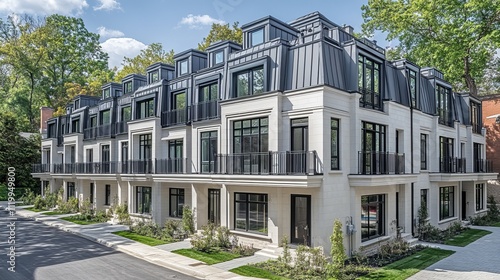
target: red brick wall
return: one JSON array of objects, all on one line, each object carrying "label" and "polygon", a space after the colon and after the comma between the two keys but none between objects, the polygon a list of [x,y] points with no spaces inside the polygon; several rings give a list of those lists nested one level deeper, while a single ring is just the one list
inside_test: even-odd
[{"label": "red brick wall", "polygon": [[42,134],[46,133],[47,127],[47,120],[53,116],[54,109],[47,107],[41,107],[40,126],[40,131]]}]

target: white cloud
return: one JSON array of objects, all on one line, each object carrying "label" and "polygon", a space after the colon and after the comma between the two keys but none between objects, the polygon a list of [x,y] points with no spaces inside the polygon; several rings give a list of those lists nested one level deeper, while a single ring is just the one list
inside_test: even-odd
[{"label": "white cloud", "polygon": [[116,0],[98,0],[99,4],[99,6],[94,6],[94,10],[108,10],[121,9],[120,3]]},{"label": "white cloud", "polygon": [[179,25],[186,25],[190,28],[200,28],[204,26],[209,26],[213,24],[214,23],[221,24],[225,24],[224,20],[219,20],[211,17],[208,15],[196,15],[190,14],[180,20]]},{"label": "white cloud", "polygon": [[123,37],[124,35],[124,33],[118,30],[108,29],[105,27],[101,26],[97,28],[98,34],[99,34],[101,38],[114,38]]},{"label": "white cloud", "polygon": [[107,52],[109,56],[108,65],[111,69],[116,66],[120,70],[122,67],[123,58],[127,57],[131,58],[136,56],[144,49],[148,46],[143,43],[132,38],[110,38],[101,44],[103,51]]},{"label": "white cloud", "polygon": [[42,1],[38,0],[0,0],[0,11],[4,12],[22,14],[47,15],[56,13],[66,15],[78,15],[82,13],[84,9],[88,7],[86,0],[46,0]]}]

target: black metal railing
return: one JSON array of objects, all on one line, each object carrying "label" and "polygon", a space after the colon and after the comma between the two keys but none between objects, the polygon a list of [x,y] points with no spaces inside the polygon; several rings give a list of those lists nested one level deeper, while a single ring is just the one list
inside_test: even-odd
[{"label": "black metal railing", "polygon": [[450,111],[443,109],[439,109],[438,107],[438,120],[439,124],[445,125],[448,126],[453,127],[453,120]]},{"label": "black metal railing", "polygon": [[116,124],[106,124],[95,127],[92,127],[84,129],[84,139],[93,139],[101,137],[110,137],[115,135],[116,133],[116,128],[117,128]]},{"label": "black metal railing", "polygon": [[281,175],[311,175],[322,174],[323,170],[316,151],[281,152],[272,151],[270,152],[231,154],[220,154],[216,156],[214,173],[223,174],[258,174]]},{"label": "black metal railing", "polygon": [[480,159],[476,159],[474,162],[474,172],[477,173],[489,173],[493,172],[492,163],[490,160]]},{"label": "black metal railing", "polygon": [[97,132],[96,131],[96,127],[92,127],[84,129],[84,131],[83,135],[84,139],[95,139],[96,137]]},{"label": "black metal railing", "polygon": [[168,111],[162,112],[161,121],[162,126],[170,126],[180,124],[185,124],[189,122],[190,121],[189,116],[190,108],[189,106],[185,108]]},{"label": "black metal railing", "polygon": [[358,151],[358,174],[366,175],[399,174],[405,174],[405,157],[404,153],[385,152],[365,151]]},{"label": "black metal railing", "polygon": [[177,174],[184,173],[186,172],[187,160],[186,158],[176,158],[172,159],[155,159],[155,174]]},{"label": "black metal railing", "polygon": [[448,157],[441,157],[440,160],[440,173],[466,173],[466,159],[464,158]]},{"label": "black metal railing", "polygon": [[201,102],[193,105],[193,107],[192,111],[193,115],[192,120],[194,121],[198,121],[212,119],[221,117],[220,116],[220,106],[218,101],[216,100],[212,100],[214,101]]},{"label": "black metal railing", "polygon": [[50,164],[32,164],[32,173],[49,173],[50,171]]},{"label": "black metal railing", "polygon": [[362,96],[360,99],[360,106],[363,107],[383,111],[383,104],[381,100],[381,96],[380,92],[378,92],[363,88],[362,88],[358,90],[360,92]]},{"label": "black metal railing", "polygon": [[76,173],[76,164],[74,163],[67,163],[63,164],[63,173],[68,174],[72,174]]},{"label": "black metal railing", "polygon": [[121,168],[126,167],[126,170],[121,169],[121,173],[134,174],[152,174],[154,170],[153,165],[153,160],[128,160],[125,167],[122,162]]},{"label": "black metal railing", "polygon": [[116,123],[116,134],[120,134],[127,133],[128,131],[128,126],[127,122],[123,121],[125,122],[120,122]]},{"label": "black metal railing", "polygon": [[472,132],[477,134],[481,134],[482,136],[482,128],[483,128],[482,124],[478,123],[472,123]]}]

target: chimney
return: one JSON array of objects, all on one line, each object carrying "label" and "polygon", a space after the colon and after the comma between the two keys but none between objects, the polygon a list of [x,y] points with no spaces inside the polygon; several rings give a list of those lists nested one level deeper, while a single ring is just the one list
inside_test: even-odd
[{"label": "chimney", "polygon": [[53,117],[54,109],[53,109],[49,107],[41,107],[40,126],[40,132],[42,135],[42,137],[47,135],[47,120]]},{"label": "chimney", "polygon": [[354,31],[354,28],[352,26],[348,25],[345,25],[344,23],[343,29],[345,32],[351,35],[353,35]]}]

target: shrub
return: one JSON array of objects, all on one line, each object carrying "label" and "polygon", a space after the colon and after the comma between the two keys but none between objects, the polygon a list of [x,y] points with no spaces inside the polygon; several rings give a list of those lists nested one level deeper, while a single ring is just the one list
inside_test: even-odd
[{"label": "shrub", "polygon": [[60,203],[62,204],[58,204],[58,211],[62,213],[74,213],[78,212],[79,208],[79,200],[75,197],[71,197],[65,202]]},{"label": "shrub", "polygon": [[190,242],[194,249],[203,252],[209,253],[223,250],[228,251],[239,254],[244,256],[248,256],[252,255],[255,251],[253,246],[246,246],[238,245],[238,241],[237,237],[230,233],[229,229],[225,227],[218,226],[210,222],[208,225],[202,227],[202,233],[193,235]]},{"label": "shrub", "polygon": [[31,189],[25,189],[25,192],[21,198],[21,199],[25,205],[33,205],[37,196],[35,194]]},{"label": "shrub", "polygon": [[79,211],[80,212],[80,216],[86,220],[91,220],[95,215],[95,211],[93,205],[88,198],[81,203]]},{"label": "shrub", "polygon": [[35,199],[33,204],[35,209],[44,210],[48,208],[46,204],[46,200],[42,197],[41,196],[37,196]]},{"label": "shrub", "polygon": [[335,277],[335,278],[339,278],[339,273],[341,269],[344,265],[347,258],[347,256],[345,252],[342,227],[342,223],[338,220],[335,220],[334,222],[332,235],[330,236],[331,248],[331,255],[332,261],[327,267],[328,274]]},{"label": "shrub", "polygon": [[185,232],[189,234],[193,234],[195,230],[194,221],[194,214],[193,216],[194,209],[191,209],[191,207],[187,205],[185,205],[183,210],[182,221],[183,228]]},{"label": "shrub", "polygon": [[112,215],[117,219],[119,224],[123,224],[130,225],[131,223],[130,215],[129,215],[127,203],[121,204],[115,203],[111,206],[110,211],[110,215]]}]

